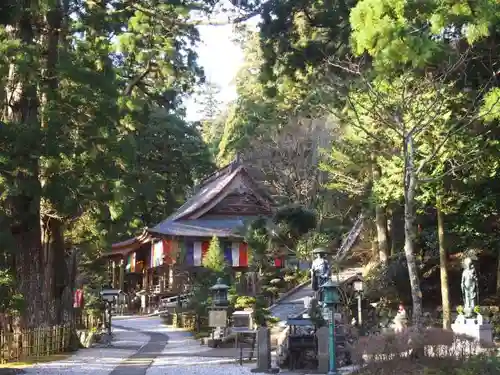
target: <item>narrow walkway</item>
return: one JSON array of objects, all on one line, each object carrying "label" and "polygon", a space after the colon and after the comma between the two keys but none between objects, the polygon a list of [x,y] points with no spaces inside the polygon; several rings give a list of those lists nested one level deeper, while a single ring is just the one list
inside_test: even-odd
[{"label": "narrow walkway", "polygon": [[138,351],[126,359],[115,368],[113,370],[109,375],[144,375],[153,362],[156,357],[161,354],[168,342],[168,336],[162,333],[143,331],[115,324],[113,326],[119,329],[130,331],[136,331],[142,334],[149,336],[149,341],[140,347]]}]

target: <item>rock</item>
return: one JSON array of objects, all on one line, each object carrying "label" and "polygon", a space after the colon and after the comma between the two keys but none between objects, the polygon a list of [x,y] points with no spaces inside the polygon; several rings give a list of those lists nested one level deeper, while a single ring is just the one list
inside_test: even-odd
[{"label": "rock", "polygon": [[211,348],[217,348],[221,342],[221,340],[215,339],[208,339],[207,342],[207,346]]},{"label": "rock", "polygon": [[13,375],[24,374],[25,372],[25,371],[21,369],[9,368],[0,368],[0,375]]}]

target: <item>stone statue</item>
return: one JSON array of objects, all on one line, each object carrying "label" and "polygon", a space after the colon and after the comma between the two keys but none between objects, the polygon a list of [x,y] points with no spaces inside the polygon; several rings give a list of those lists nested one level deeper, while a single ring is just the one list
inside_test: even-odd
[{"label": "stone statue", "polygon": [[464,312],[467,317],[471,316],[475,306],[478,292],[478,280],[476,272],[471,258],[469,257],[465,259],[463,264],[464,268],[462,274],[461,283],[461,287],[464,303]]},{"label": "stone statue", "polygon": [[330,279],[331,275],[329,264],[326,258],[327,250],[320,248],[318,248],[312,251],[317,256],[312,263],[310,272],[311,272],[311,284],[313,291],[318,291],[323,284]]}]

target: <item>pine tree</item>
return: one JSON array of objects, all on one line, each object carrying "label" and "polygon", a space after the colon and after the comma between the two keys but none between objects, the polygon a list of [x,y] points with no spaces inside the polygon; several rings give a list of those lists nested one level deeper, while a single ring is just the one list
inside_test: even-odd
[{"label": "pine tree", "polygon": [[224,258],[224,254],[218,238],[217,236],[213,236],[207,253],[203,259],[203,266],[207,269],[215,273],[220,278],[225,272],[227,266]]}]

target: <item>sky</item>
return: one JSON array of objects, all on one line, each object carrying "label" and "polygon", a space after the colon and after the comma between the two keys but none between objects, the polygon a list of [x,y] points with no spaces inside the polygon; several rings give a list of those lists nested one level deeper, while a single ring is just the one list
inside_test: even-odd
[{"label": "sky", "polygon": [[[201,42],[197,50],[199,57],[198,63],[204,68],[207,81],[212,82],[220,88],[220,93],[218,99],[225,105],[236,97],[236,89],[234,83],[234,79],[237,72],[243,63],[243,52],[238,44],[233,42],[234,34],[232,25],[221,25],[217,26],[199,26]],[[201,109],[195,102],[195,98],[191,97],[186,103],[187,115],[187,120],[193,121],[198,120],[202,117]]]}]

